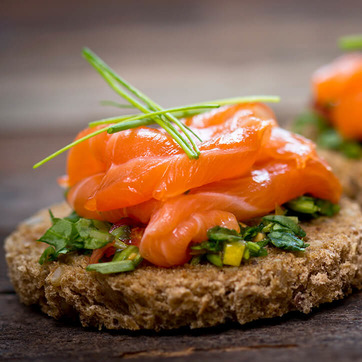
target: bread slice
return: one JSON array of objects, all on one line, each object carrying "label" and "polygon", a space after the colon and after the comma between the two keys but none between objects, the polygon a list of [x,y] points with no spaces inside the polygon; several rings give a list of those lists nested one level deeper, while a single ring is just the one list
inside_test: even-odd
[{"label": "bread slice", "polygon": [[318,152],[327,162],[332,168],[335,174],[340,180],[344,190],[345,194],[354,199],[362,206],[362,159],[356,160],[347,158],[339,152],[328,150],[319,150]]},{"label": "bread slice", "polygon": [[[343,199],[341,212],[333,218],[322,218],[303,225],[307,233],[310,246],[305,253],[297,254],[270,248],[268,257],[253,258],[240,267],[217,268],[211,265],[186,266],[166,269],[149,266],[143,266],[130,273],[106,275],[85,271],[88,257],[79,255],[65,255],[58,261],[42,266],[38,264],[39,257],[46,245],[36,241],[50,224],[46,209],[20,225],[16,231],[7,238],[5,246],[10,278],[22,302],[28,305],[38,304],[44,312],[55,318],[76,316],[84,326],[113,329],[170,329],[188,325],[192,328],[207,327],[231,321],[236,321],[243,324],[256,319],[280,316],[292,310],[297,310],[307,313],[320,304],[342,298],[352,291],[352,287],[362,288],[362,215],[357,204]],[[55,215],[61,217],[70,211],[64,203],[51,208]]]}]

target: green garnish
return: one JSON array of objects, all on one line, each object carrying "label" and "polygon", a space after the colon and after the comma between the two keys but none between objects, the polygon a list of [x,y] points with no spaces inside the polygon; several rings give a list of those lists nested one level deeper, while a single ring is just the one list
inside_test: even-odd
[{"label": "green garnish", "polygon": [[130,240],[131,234],[131,228],[127,225],[123,225],[116,228],[109,232],[114,236],[114,237],[121,241],[126,241]]},{"label": "green garnish", "polygon": [[[82,53],[84,57],[99,73],[106,81],[114,91],[124,98],[124,99],[144,113],[154,112],[163,110],[160,106],[140,91],[118,75],[94,53],[89,48],[84,48]],[[187,127],[170,113],[166,113],[163,117],[154,117],[154,121],[161,127],[165,129],[176,141],[190,158],[198,158],[200,152]],[[185,139],[182,135],[172,124],[172,122],[180,128],[188,140]],[[118,84],[137,97],[135,98],[121,88],[120,88]]]},{"label": "green garnish", "polygon": [[226,241],[230,242],[234,241],[238,241],[242,240],[242,238],[239,233],[238,233],[234,230],[228,229],[224,227],[218,226],[212,227],[214,228],[209,229],[207,233],[209,240],[216,241]]},{"label": "green garnish", "polygon": [[293,125],[293,131],[315,140],[318,146],[322,148],[335,150],[342,153],[349,158],[358,159],[362,157],[362,143],[355,141],[343,139],[343,138],[328,122],[322,115],[314,111],[308,111],[300,115],[295,121]]},{"label": "green garnish", "polygon": [[281,210],[288,215],[267,215],[262,218],[259,223],[251,226],[245,226],[245,224],[240,224],[240,232],[222,227],[218,226],[209,229],[207,233],[208,240],[190,247],[190,253],[195,256],[190,261],[190,265],[197,265],[205,259],[215,265],[221,266],[220,261],[225,265],[239,266],[242,260],[247,260],[251,257],[262,257],[268,254],[266,246],[272,246],[286,251],[297,252],[304,252],[309,245],[304,242],[303,238],[306,237],[306,232],[300,227],[298,215],[302,218],[309,217],[332,216],[339,211],[339,205],[334,204],[329,201],[316,198],[309,196],[301,196],[284,204]]},{"label": "green garnish", "polygon": [[113,261],[132,260],[136,255],[132,258],[129,257],[133,255],[131,254],[138,254],[139,252],[139,250],[137,246],[131,245],[127,249],[120,251],[122,252],[117,252],[115,253],[113,258],[112,261]]},{"label": "green garnish", "polygon": [[[35,169],[78,144],[103,132],[113,133],[128,129],[157,123],[161,127],[166,130],[185,152],[191,160],[199,157],[200,152],[197,145],[194,140],[194,136],[201,141],[197,135],[178,118],[192,114],[197,114],[205,110],[219,107],[223,105],[247,102],[279,102],[279,97],[273,96],[256,96],[231,98],[208,102],[187,106],[168,109],[164,109],[140,91],[118,75],[91,50],[84,48],[82,53],[84,57],[98,72],[115,92],[130,104],[122,104],[111,101],[102,101],[103,104],[111,105],[123,108],[138,108],[143,114],[113,117],[97,121],[91,123],[91,126],[102,124],[116,123],[115,124],[96,131],[86,136],[71,143],[50,155],[34,165],[33,168]],[[179,129],[175,128],[174,123]]]},{"label": "green garnish", "polygon": [[305,231],[298,225],[298,219],[294,219],[294,218],[282,215],[268,215],[264,217],[263,216],[263,221],[266,221],[274,223],[280,225],[285,229],[287,230],[288,229],[296,235],[300,237],[305,237],[306,235]]},{"label": "green garnish", "polygon": [[92,264],[85,269],[91,271],[97,271],[104,274],[130,271],[135,269],[143,260],[137,247],[133,245],[128,245],[122,242],[130,240],[130,236],[131,230],[129,226],[123,225],[111,231],[111,224],[101,221],[81,218],[74,212],[67,217],[62,219],[54,217],[49,209],[50,216],[52,221],[52,225],[38,241],[44,242],[50,245],[42,254],[39,260],[41,265],[47,262],[56,260],[62,254],[66,254],[73,251],[79,251],[84,254],[87,250],[93,250],[101,248],[115,240],[114,247],[118,249],[114,255],[111,262]]},{"label": "green garnish", "polygon": [[344,36],[338,39],[338,43],[339,47],[343,50],[349,51],[360,50],[362,49],[362,34],[358,34],[360,35],[354,35]]},{"label": "green garnish", "polygon": [[88,265],[86,268],[87,271],[94,271],[98,272],[102,274],[107,274],[125,272],[132,271],[136,268],[135,267],[134,263],[130,260],[124,260],[120,261],[115,261],[102,263],[92,264]]},{"label": "green garnish", "polygon": [[[260,219],[259,223],[251,226],[241,224],[240,232],[220,226],[211,227],[207,233],[208,240],[191,246],[190,253],[193,257],[190,262],[191,265],[196,265],[205,260],[219,267],[224,265],[239,266],[243,260],[247,260],[251,257],[262,257],[268,254],[266,246],[273,246],[283,250],[295,252],[303,252],[309,245],[305,243],[303,239],[306,235],[305,231],[300,227],[298,216],[289,216],[290,212],[302,217],[306,215],[314,217],[324,215],[331,216],[339,211],[339,206],[328,201],[307,196],[302,196],[283,205],[287,215],[267,215]],[[99,249],[112,242],[116,250],[111,261],[92,264],[87,267],[86,271],[97,271],[104,274],[132,271],[143,261],[137,246],[126,244],[131,238],[131,228],[127,225],[112,227],[110,223],[97,220],[91,220],[80,217],[74,212],[63,219],[57,218],[49,210],[52,225],[39,240],[50,245],[42,254],[39,260],[40,264],[55,260],[62,254],[77,251],[84,253],[90,250]]]},{"label": "green garnish", "polygon": [[101,103],[99,104],[106,106],[112,106],[125,109],[125,108],[130,109],[134,109],[135,107],[133,105],[129,104],[121,104],[121,103],[110,100],[103,100],[99,102]]},{"label": "green garnish", "polygon": [[206,257],[208,261],[218,267],[222,267],[223,266],[223,262],[220,254],[206,254]]},{"label": "green garnish", "polygon": [[305,248],[309,246],[309,244],[305,244],[304,241],[295,236],[294,234],[286,232],[272,231],[274,232],[269,233],[268,236],[272,244],[278,248],[285,250],[292,251],[305,251]]},{"label": "green garnish", "polygon": [[[250,226],[240,225],[240,232],[223,227],[217,226],[210,229],[207,231],[208,240],[190,247],[190,251],[191,255],[195,255],[189,264],[194,265],[199,264],[206,256],[206,260],[217,266],[228,265],[235,266],[239,266],[243,260],[247,260],[251,257],[259,257],[268,255],[266,246],[271,245],[283,250],[295,252],[305,251],[308,246],[303,240],[306,235],[305,231],[300,227],[298,217],[294,216],[278,215],[267,215],[261,219],[258,224]],[[317,205],[319,212],[327,212],[322,207],[321,200],[324,206],[331,203],[323,200],[310,198]],[[298,199],[291,202],[300,205]],[[288,207],[287,203],[284,207]]]},{"label": "green garnish", "polygon": [[76,218],[74,214],[62,219],[54,217],[49,209],[52,225],[38,241],[46,243],[50,245],[43,253],[39,261],[42,264],[48,261],[56,260],[60,254],[65,254],[77,250],[89,249],[91,250],[101,248],[113,240],[113,238],[108,231],[110,224],[96,220],[85,219],[80,217]]},{"label": "green garnish", "polygon": [[340,208],[339,204],[334,204],[327,200],[320,199],[309,196],[302,196],[297,198],[286,203],[285,206],[291,211],[305,216],[309,216],[315,218],[321,216],[332,216],[339,212]]}]

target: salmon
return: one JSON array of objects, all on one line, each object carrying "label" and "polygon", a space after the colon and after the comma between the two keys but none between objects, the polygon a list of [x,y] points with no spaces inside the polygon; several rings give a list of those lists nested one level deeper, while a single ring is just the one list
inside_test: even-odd
[{"label": "salmon", "polygon": [[[314,144],[308,140],[278,127],[273,113],[267,106],[256,103],[225,107],[184,120],[186,124],[204,140],[198,144],[201,154],[199,160],[191,160],[164,130],[142,127],[110,135],[101,134],[73,148],[68,156],[68,181],[70,188],[67,199],[78,214],[84,217],[115,222],[123,218],[130,218],[145,225],[145,230],[137,244],[143,257],[155,265],[166,267],[185,264],[190,258],[189,249],[190,243],[201,242],[207,238],[207,229],[218,225],[239,231],[238,222],[265,215],[284,203],[296,197],[307,194],[337,203],[341,193],[341,186],[326,163],[317,155]],[[91,164],[90,169],[83,169],[82,152],[85,166]],[[80,132],[80,137],[90,130]]]},{"label": "salmon", "polygon": [[356,53],[342,56],[330,64],[324,66],[316,71],[312,78],[312,87],[313,95],[317,108],[325,110],[329,119],[339,132],[343,136],[348,139],[362,140],[362,54]]}]

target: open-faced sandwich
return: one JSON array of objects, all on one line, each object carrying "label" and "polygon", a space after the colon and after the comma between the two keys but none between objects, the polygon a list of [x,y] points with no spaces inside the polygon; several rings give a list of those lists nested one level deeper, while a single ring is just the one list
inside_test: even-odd
[{"label": "open-faced sandwich", "polygon": [[[321,149],[321,154],[328,162],[340,180],[347,195],[357,199],[362,206],[362,52],[354,52],[343,55],[332,62],[318,69],[312,76],[313,109],[301,115],[295,122],[294,130],[316,141]],[[362,36],[341,38],[341,46],[347,50],[362,48]]]},{"label": "open-faced sandwich", "polygon": [[[318,156],[311,141],[278,127],[273,111],[257,100],[274,101],[273,97],[236,98],[165,110],[121,78],[93,53],[86,49],[83,54],[118,94],[143,113],[137,115],[117,117],[93,123],[79,134],[73,143],[41,162],[38,166],[68,148],[67,175],[59,180],[66,189],[66,203],[54,206],[49,213],[44,210],[22,224],[6,241],[6,255],[11,279],[20,298],[25,304],[39,304],[44,312],[56,318],[76,316],[84,326],[136,329],[144,328],[157,330],[189,326],[194,328],[211,326],[230,321],[245,323],[256,319],[279,316],[291,310],[298,310],[308,313],[314,306],[340,298],[362,285],[360,269],[362,261],[362,215],[357,205],[347,199],[340,202],[341,186],[325,161]],[[160,128],[149,127],[156,122]]]}]

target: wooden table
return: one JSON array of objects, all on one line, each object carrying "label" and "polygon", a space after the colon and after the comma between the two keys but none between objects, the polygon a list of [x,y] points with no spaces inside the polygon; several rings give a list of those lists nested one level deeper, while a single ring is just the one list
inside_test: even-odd
[{"label": "wooden table", "polygon": [[[89,45],[132,82],[165,106],[176,105],[230,96],[253,94],[280,94],[284,101],[275,107],[280,122],[284,124],[299,112],[308,102],[310,73],[316,68],[339,54],[334,41],[339,35],[361,31],[362,2],[358,1],[325,1],[317,2],[263,1],[248,3],[233,1],[110,1],[106,3],[93,0],[73,2],[69,0],[60,2],[3,0],[0,6],[0,41],[2,52],[0,59],[0,234],[1,240],[13,230],[17,223],[37,210],[60,200],[62,196],[55,179],[64,172],[65,157],[60,157],[37,171],[31,169],[32,164],[72,139],[75,133],[89,121],[116,114],[117,110],[102,108],[97,102],[102,99],[117,99],[79,55],[82,45]],[[158,360],[167,358],[177,361],[189,360],[272,361],[312,361],[316,360],[355,361],[361,358],[361,320],[362,296],[356,292],[346,299],[323,306],[308,316],[294,312],[282,318],[256,322],[245,326],[229,325],[207,330],[182,330],[157,334],[150,332],[99,332],[62,321],[55,321],[43,315],[37,309],[21,306],[6,275],[3,252],[0,248],[0,359],[5,360],[63,360],[84,359],[91,360],[124,358]]]}]

